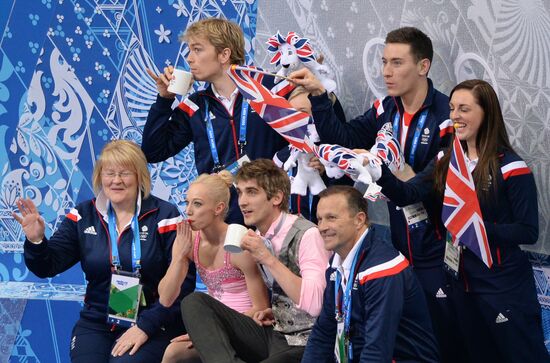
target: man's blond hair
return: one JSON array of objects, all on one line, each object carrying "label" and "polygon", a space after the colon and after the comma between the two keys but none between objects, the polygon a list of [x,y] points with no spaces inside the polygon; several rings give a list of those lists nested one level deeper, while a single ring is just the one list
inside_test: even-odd
[{"label": "man's blond hair", "polygon": [[216,49],[219,54],[227,47],[231,52],[230,63],[242,65],[245,61],[245,44],[243,32],[239,25],[231,21],[218,18],[207,18],[194,23],[187,28],[182,39],[188,43],[190,38],[198,37],[207,39]]}]

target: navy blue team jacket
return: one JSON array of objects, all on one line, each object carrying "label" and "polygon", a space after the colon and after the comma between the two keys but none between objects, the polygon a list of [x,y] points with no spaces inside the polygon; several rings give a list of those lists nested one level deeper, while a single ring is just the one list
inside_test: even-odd
[{"label": "navy blue team jacket", "polygon": [[[538,238],[538,209],[536,184],[532,173],[524,161],[512,150],[503,150],[499,155],[500,172],[492,183],[496,183],[496,193],[490,192],[486,199],[482,197],[479,201],[493,261],[493,266],[490,270],[477,256],[467,249],[462,253],[461,277],[467,290],[476,293],[497,293],[501,294],[517,290],[520,285],[533,278],[531,266],[525,254],[520,248],[520,244],[535,244]],[[432,172],[437,161],[435,158],[426,169],[407,182],[402,182],[395,178],[387,168],[383,166],[381,179],[377,182],[382,188],[382,192],[390,198],[398,200],[403,204],[408,204],[421,200],[431,199],[439,206],[437,215],[439,228],[443,229],[440,213],[442,204],[441,197],[434,194]]]},{"label": "navy blue team jacket", "polygon": [[[215,96],[210,85],[206,90],[194,93],[180,103],[178,107],[172,110],[173,100],[158,96],[156,101],[150,109],[146,123],[144,127],[141,147],[149,162],[153,163],[163,161],[177,154],[190,143],[193,142],[195,162],[198,173],[210,173],[214,167],[214,163],[206,129],[205,114],[205,108],[206,102],[212,115],[211,120],[216,142],[220,163],[226,166],[234,162],[241,156],[238,145],[243,97],[239,93],[233,108],[233,116],[229,115],[225,107]],[[275,153],[288,145],[287,141],[275,131],[250,107],[248,114],[244,153],[252,160],[263,158],[271,159]],[[242,222],[243,218],[237,204],[236,193],[232,192],[227,222]],[[283,97],[291,91],[291,87],[284,87],[277,93]]]},{"label": "navy blue team jacket", "polygon": [[[439,362],[436,339],[434,337],[423,291],[408,262],[402,254],[378,236],[375,227],[371,226],[360,247],[355,285],[352,289],[352,312],[350,326],[350,337],[353,349],[353,362],[388,362],[394,361],[421,362]],[[327,286],[325,290],[322,310],[309,337],[302,362],[308,363],[335,362],[333,351],[336,337],[337,323],[335,316],[335,282],[337,266],[333,266],[334,255],[326,272]]]}]

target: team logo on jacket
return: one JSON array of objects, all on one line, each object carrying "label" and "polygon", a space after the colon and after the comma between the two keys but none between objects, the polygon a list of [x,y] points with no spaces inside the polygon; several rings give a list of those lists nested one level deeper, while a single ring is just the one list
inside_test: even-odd
[{"label": "team logo on jacket", "polygon": [[426,145],[428,144],[430,137],[430,130],[427,126],[423,131],[423,133],[421,137],[421,144]]},{"label": "team logo on jacket", "polygon": [[495,320],[495,323],[499,324],[500,323],[504,323],[508,321],[508,318],[501,313],[499,313]]},{"label": "team logo on jacket", "polygon": [[97,233],[94,226],[90,226],[88,227],[84,230],[84,234],[97,235]]},{"label": "team logo on jacket", "polygon": [[145,241],[147,239],[148,235],[148,227],[145,225],[141,227],[140,235],[140,239],[141,241]]}]

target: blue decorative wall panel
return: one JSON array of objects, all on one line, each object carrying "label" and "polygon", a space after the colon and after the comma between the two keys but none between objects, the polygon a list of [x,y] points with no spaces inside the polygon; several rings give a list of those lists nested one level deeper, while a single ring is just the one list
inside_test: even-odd
[{"label": "blue decorative wall panel", "polygon": [[[112,139],[126,138],[141,143],[141,133],[150,107],[156,97],[155,83],[146,75],[145,68],[159,72],[167,65],[177,63],[186,67],[187,48],[178,39],[189,23],[208,17],[224,17],[240,23],[245,33],[247,60],[253,59],[252,41],[255,34],[257,5],[255,0],[167,0],[159,1],[137,0],[31,0],[2,0],[0,6],[0,311],[4,331],[0,332],[0,362],[7,362],[13,349],[12,362],[67,362],[70,331],[78,316],[85,280],[79,265],[52,279],[38,279],[26,269],[21,253],[23,237],[21,229],[11,216],[19,197],[31,198],[39,208],[47,227],[46,235],[51,234],[72,206],[94,196],[90,178],[97,157],[105,143]],[[185,192],[189,181],[196,176],[192,147],[188,147],[175,157],[151,166],[154,194],[178,205],[183,213]],[[20,326],[15,312],[24,313]]]}]

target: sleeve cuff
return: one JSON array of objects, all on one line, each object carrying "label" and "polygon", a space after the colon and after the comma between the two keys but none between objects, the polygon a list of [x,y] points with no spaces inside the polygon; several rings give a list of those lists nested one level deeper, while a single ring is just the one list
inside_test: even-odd
[{"label": "sleeve cuff", "polygon": [[149,338],[152,336],[159,330],[160,326],[158,323],[154,322],[147,318],[141,317],[140,318],[137,323],[137,325]]},{"label": "sleeve cuff", "polygon": [[377,184],[381,186],[382,188],[388,181],[392,180],[393,173],[391,172],[385,163],[382,163],[381,168],[381,175],[379,179],[377,180]]},{"label": "sleeve cuff", "polygon": [[165,307],[156,302],[154,307],[143,312],[139,317],[137,322],[137,326],[146,333],[149,338],[157,333],[164,323],[170,320],[169,308]]},{"label": "sleeve cuff", "polygon": [[323,111],[328,109],[332,107],[332,103],[329,97],[327,92],[325,91],[326,92],[318,96],[314,96],[310,95],[309,98],[312,105],[312,111]]},{"label": "sleeve cuff", "polygon": [[24,244],[24,250],[33,254],[39,254],[46,250],[47,246],[47,239],[45,238],[44,237],[40,243],[34,243],[29,240],[26,237]]},{"label": "sleeve cuff", "polygon": [[172,105],[176,99],[174,98],[166,98],[159,95],[161,94],[157,94],[157,97],[156,102],[159,108],[170,108],[171,110]]}]

